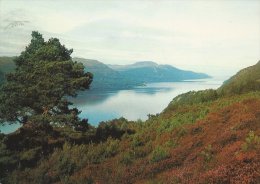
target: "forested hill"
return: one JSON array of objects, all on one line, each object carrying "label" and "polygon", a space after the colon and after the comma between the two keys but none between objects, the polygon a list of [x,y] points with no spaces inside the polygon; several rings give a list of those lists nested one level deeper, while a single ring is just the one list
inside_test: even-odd
[{"label": "forested hill", "polygon": [[212,184],[223,183],[249,183],[256,184],[260,183],[260,91],[257,83],[260,76],[259,63],[241,71],[217,90],[193,91],[177,96],[162,113],[155,115],[149,115],[148,121],[128,121],[123,118],[101,123],[97,128],[90,127],[84,132],[66,127],[57,127],[42,123],[29,123],[10,135],[0,135],[0,182],[7,183],[94,183],[109,184],[120,183],[124,184],[139,183],[174,183],[201,184],[208,183]]},{"label": "forested hill", "polygon": [[[73,60],[79,62],[83,63],[85,67],[85,71],[93,73],[94,79],[91,85],[91,90],[106,90],[125,89],[129,89],[134,87],[140,85],[151,82],[173,82],[186,80],[191,79],[199,79],[206,78],[210,77],[206,74],[189,71],[182,70],[169,65],[159,65],[153,62],[138,62],[134,64],[130,65],[107,65],[99,61],[95,60],[74,57]],[[14,65],[13,61],[14,57],[0,57],[0,80],[3,81],[1,72],[6,73],[14,70]]]},{"label": "forested hill", "polygon": [[195,72],[182,70],[177,68],[170,65],[160,65],[154,62],[150,61],[142,61],[129,65],[109,65],[111,68],[119,72],[123,75],[136,80],[140,80],[146,83],[147,82],[170,82],[181,81],[191,79],[198,79],[209,78],[210,76],[206,74],[202,73],[197,73]]},{"label": "forested hill", "polygon": [[94,77],[94,79],[91,85],[91,89],[94,90],[104,90],[123,89],[128,89],[143,84],[138,80],[134,80],[130,79],[126,76],[127,77],[120,75],[122,74],[112,69],[103,63],[96,60],[87,59],[81,58],[73,58],[73,60],[79,62],[83,63],[85,67],[85,71],[87,71],[93,73]]},{"label": "forested hill", "polygon": [[186,80],[191,79],[196,79],[209,78],[210,76],[206,74],[189,71],[181,70],[177,68],[173,67],[169,65],[158,65],[157,63],[148,61],[142,62],[138,62],[131,65],[106,65],[96,60],[93,60],[81,58],[73,58],[74,61],[78,61],[83,63],[86,68],[86,70],[94,74],[94,80],[91,87],[100,89],[103,87],[107,89],[116,88],[130,88],[134,86],[140,85],[151,82],[173,82]]}]

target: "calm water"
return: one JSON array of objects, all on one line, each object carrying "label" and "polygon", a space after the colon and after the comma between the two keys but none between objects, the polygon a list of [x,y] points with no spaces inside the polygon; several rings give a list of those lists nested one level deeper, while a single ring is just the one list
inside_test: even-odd
[{"label": "calm water", "polygon": [[93,125],[97,125],[101,121],[105,121],[110,120],[115,118],[124,117],[129,120],[146,120],[148,114],[154,114],[159,113],[164,110],[172,99],[179,94],[193,90],[214,89],[218,88],[223,82],[223,80],[217,79],[207,79],[205,80],[201,80],[181,82],[153,83],[148,84],[142,87],[137,87],[131,90],[123,90],[111,92],[100,93],[89,91],[80,94],[74,101],[75,105],[83,112],[80,115],[81,118],[88,118],[90,123]]},{"label": "calm water", "polygon": [[[159,113],[166,108],[170,101],[176,96],[182,93],[187,92],[192,90],[215,89],[219,87],[223,83],[223,79],[212,78],[212,79],[199,80],[180,82],[154,83],[147,84],[146,86],[138,87],[130,90],[108,91],[104,92],[86,91],[80,93],[77,98],[72,100],[77,108],[83,112],[80,115],[81,118],[88,118],[90,124],[94,125],[98,125],[99,122],[104,121],[110,120],[116,118],[124,117],[129,120],[146,120],[148,114],[154,114]],[[0,130],[5,133],[8,133],[16,130],[19,125],[0,126]]]}]

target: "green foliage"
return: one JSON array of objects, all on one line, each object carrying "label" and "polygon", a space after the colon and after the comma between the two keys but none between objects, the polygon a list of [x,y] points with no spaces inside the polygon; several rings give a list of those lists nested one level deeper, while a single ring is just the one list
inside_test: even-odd
[{"label": "green foliage", "polygon": [[196,91],[192,91],[179,95],[173,99],[173,101],[169,104],[172,106],[176,106],[174,107],[181,105],[181,106],[186,105],[190,105],[202,103],[209,102],[216,100],[218,97],[217,91],[212,89],[207,89],[209,90]]},{"label": "green foliage", "polygon": [[173,148],[177,147],[178,143],[176,140],[170,140],[166,142],[165,142],[164,146],[167,148]]},{"label": "green foliage", "polygon": [[153,162],[158,162],[165,159],[169,157],[170,155],[168,150],[160,146],[157,146],[153,151],[151,154],[151,156],[150,161]]},{"label": "green foliage", "polygon": [[[3,140],[0,140],[0,178],[2,178],[5,176],[6,172],[8,172],[8,170],[12,170],[16,165],[17,167],[18,162],[18,158],[15,154],[11,154],[13,153],[5,147],[7,146],[3,143]],[[1,183],[1,179],[0,180]]]},{"label": "green foliage", "polygon": [[[160,126],[159,126],[157,131],[160,132],[168,132],[172,131],[172,130],[184,125],[185,124],[192,124],[201,119],[205,118],[208,113],[209,113],[209,109],[207,104],[196,104],[198,105],[186,106],[187,105],[179,107],[175,110],[175,114],[174,114],[169,118],[164,118],[164,119],[160,121]],[[163,112],[166,114],[170,111],[168,109]]]},{"label": "green foliage", "polygon": [[125,165],[130,165],[133,161],[134,160],[133,155],[131,152],[126,152],[124,153],[123,153],[121,157],[120,162],[121,163]]},{"label": "green foliage", "polygon": [[109,157],[116,155],[118,151],[119,147],[119,140],[115,139],[109,138],[106,143],[107,144],[106,147],[104,155],[106,158]]},{"label": "green foliage", "polygon": [[131,145],[133,147],[143,146],[144,144],[144,140],[139,136],[141,135],[135,135],[132,140]]},{"label": "green foliage", "polygon": [[99,123],[99,125],[96,130],[96,139],[99,140],[103,141],[107,140],[108,137],[116,138],[120,138],[125,134],[132,134],[133,132],[129,126],[131,124],[124,118],[118,118],[120,119],[115,119],[108,122],[103,122]]},{"label": "green foliage", "polygon": [[252,91],[259,91],[260,89],[260,62],[257,63],[257,64],[241,70],[237,74],[233,76],[228,80],[218,89],[218,93],[221,95],[229,95],[240,94]]},{"label": "green foliage", "polygon": [[[51,117],[55,117],[60,115],[69,114],[76,117],[80,112],[76,109],[68,109],[71,104],[66,97],[71,96],[76,96],[78,90],[83,90],[88,88],[92,80],[92,74],[84,72],[83,64],[72,61],[70,56],[72,51],[65,48],[65,46],[60,44],[59,40],[56,38],[52,38],[45,42],[41,34],[37,32],[32,32],[32,38],[31,42],[21,54],[20,56],[15,59],[16,67],[15,72],[10,73],[6,76],[7,82],[0,88],[0,120],[5,121],[14,121],[25,122],[32,117],[36,115],[43,115]],[[67,121],[61,121],[61,118],[58,123],[67,123]]]},{"label": "green foliage", "polygon": [[25,160],[27,161],[34,160],[37,155],[41,149],[41,147],[35,147],[37,148],[30,149],[20,153],[20,160]]},{"label": "green foliage", "polygon": [[250,131],[248,134],[248,135],[245,140],[245,144],[244,142],[241,147],[243,151],[248,151],[258,149],[256,148],[260,147],[260,137],[253,132],[255,131]]},{"label": "green foliage", "polygon": [[0,71],[0,87],[5,81],[5,77],[4,73]]},{"label": "green foliage", "polygon": [[158,133],[166,132],[170,132],[173,130],[186,124],[192,124],[199,120],[205,118],[210,111],[209,105],[214,101],[217,101],[218,97],[216,90],[210,90],[212,89],[208,90],[205,90],[196,92],[192,91],[175,97],[165,110],[159,116],[159,126],[157,130]]},{"label": "green foliage", "polygon": [[[119,147],[119,141],[114,139],[109,138],[105,143],[95,144],[91,143],[89,144],[73,145],[67,142],[63,146],[61,149],[55,149],[53,153],[46,159],[43,159],[36,168],[30,171],[30,175],[33,176],[33,183],[43,183],[47,181],[49,183],[56,182],[69,183],[69,178],[72,174],[89,165],[93,164],[97,164],[104,161],[104,159],[111,157],[118,153]],[[90,177],[89,182],[93,181]]]}]

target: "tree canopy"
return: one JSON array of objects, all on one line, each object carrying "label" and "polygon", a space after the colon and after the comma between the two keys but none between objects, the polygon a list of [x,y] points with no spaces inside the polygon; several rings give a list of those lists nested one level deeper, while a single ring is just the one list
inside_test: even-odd
[{"label": "tree canopy", "polygon": [[47,42],[39,32],[33,31],[31,42],[20,55],[15,60],[16,68],[15,72],[10,73],[6,75],[6,82],[0,89],[0,118],[1,122],[13,122],[18,121],[23,123],[37,117],[48,117],[50,121],[60,123],[67,123],[72,120],[78,120],[79,111],[75,108],[71,109],[68,106],[72,104],[68,99],[69,96],[75,97],[77,95],[77,91],[88,89],[92,81],[93,77],[91,73],[85,73],[83,64],[72,61],[71,56],[73,49],[68,49],[60,43],[59,39],[55,38],[50,38]]},{"label": "tree canopy", "polygon": [[4,74],[1,70],[0,73],[0,86],[4,81]]}]

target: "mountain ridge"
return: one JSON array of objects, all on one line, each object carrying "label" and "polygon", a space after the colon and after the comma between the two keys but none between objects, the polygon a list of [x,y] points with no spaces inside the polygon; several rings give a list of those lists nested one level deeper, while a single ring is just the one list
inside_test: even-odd
[{"label": "mountain ridge", "polygon": [[127,65],[109,65],[111,68],[122,73],[122,74],[131,78],[137,78],[141,80],[145,83],[148,82],[175,82],[192,79],[197,79],[210,78],[210,76],[206,74],[202,73],[192,72],[194,71],[183,70],[170,65],[160,65],[154,62],[148,61],[144,61],[146,62],[137,62],[133,64]]},{"label": "mountain ridge", "polygon": [[[71,59],[78,62],[82,62],[85,67],[85,72],[90,72],[94,74],[94,78],[90,90],[109,90],[126,89],[130,89],[142,85],[146,83],[155,82],[177,82],[190,79],[196,79],[209,78],[210,76],[206,74],[202,73],[196,73],[196,72],[179,69],[170,65],[160,65],[152,61],[144,61],[136,62],[132,64],[128,65],[107,65],[97,60],[93,59],[88,59],[77,57]],[[12,61],[15,57],[0,57],[0,63],[1,69],[6,71],[2,73],[7,73],[14,70],[15,66]]]}]

